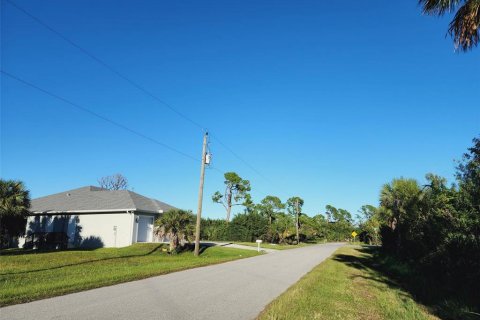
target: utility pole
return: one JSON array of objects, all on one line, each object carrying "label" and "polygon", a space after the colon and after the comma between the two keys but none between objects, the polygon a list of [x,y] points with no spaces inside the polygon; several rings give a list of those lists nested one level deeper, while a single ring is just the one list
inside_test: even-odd
[{"label": "utility pole", "polygon": [[205,132],[203,140],[202,155],[201,166],[200,181],[199,190],[198,205],[197,214],[196,227],[195,248],[194,255],[197,256],[199,255],[200,243],[200,237],[201,217],[202,209],[203,195],[205,168],[207,154],[206,153],[207,146],[208,132]]},{"label": "utility pole", "polygon": [[299,200],[297,197],[296,202],[296,231],[297,245],[299,245]]}]

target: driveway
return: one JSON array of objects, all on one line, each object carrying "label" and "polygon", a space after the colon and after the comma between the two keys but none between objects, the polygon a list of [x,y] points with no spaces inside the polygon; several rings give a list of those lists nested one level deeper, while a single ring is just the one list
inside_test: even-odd
[{"label": "driveway", "polygon": [[288,288],[314,267],[328,257],[343,244],[330,244],[314,245],[296,249],[278,251],[278,252],[216,265],[208,266],[111,286],[81,292],[7,307],[0,309],[0,320],[29,319],[42,320],[51,319],[113,319],[117,320],[130,319],[157,319],[194,320],[198,319],[219,320],[253,319],[263,310],[265,306]]},{"label": "driveway", "polygon": [[[257,251],[258,249],[259,248],[255,247],[243,245],[233,243],[229,243],[222,246],[226,247],[250,250],[254,250]],[[260,250],[265,252],[268,253],[274,253],[280,251],[278,250],[265,248],[261,247]]]}]

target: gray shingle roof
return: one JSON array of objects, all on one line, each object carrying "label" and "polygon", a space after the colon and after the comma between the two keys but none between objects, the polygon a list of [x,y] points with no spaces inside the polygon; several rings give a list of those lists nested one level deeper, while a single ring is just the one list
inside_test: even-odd
[{"label": "gray shingle roof", "polygon": [[154,199],[146,197],[134,192],[127,190],[117,190],[113,191],[93,186],[87,186],[80,188],[71,190],[39,198],[32,200],[30,212],[42,212],[55,211],[60,212],[67,211],[100,210],[98,211],[128,209],[140,211],[153,212],[166,211],[175,207]]}]

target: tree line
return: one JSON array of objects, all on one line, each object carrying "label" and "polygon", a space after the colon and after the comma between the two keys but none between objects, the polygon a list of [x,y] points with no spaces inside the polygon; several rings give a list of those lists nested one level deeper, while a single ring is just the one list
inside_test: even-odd
[{"label": "tree line", "polygon": [[454,184],[448,185],[446,178],[430,173],[426,175],[426,184],[420,184],[416,179],[400,178],[394,179],[381,188],[378,208],[371,206],[366,207],[366,218],[360,225],[364,239],[376,239],[379,235],[383,252],[402,261],[414,269],[422,285],[426,287],[441,288],[441,291],[460,296],[478,305],[480,281],[480,138],[473,138],[473,144],[457,164]]},{"label": "tree line", "polygon": [[[303,212],[304,199],[295,195],[284,202],[278,197],[273,195],[268,195],[258,203],[254,203],[250,194],[251,189],[250,182],[242,178],[236,172],[227,172],[224,176],[225,193],[216,192],[212,197],[212,201],[223,205],[226,211],[226,219],[202,219],[201,228],[201,239],[209,241],[254,241],[258,239],[271,243],[284,244],[297,244],[303,241],[344,241],[350,239],[350,234],[355,228],[351,213],[327,204],[325,214],[318,214],[312,217]],[[30,201],[29,193],[22,182],[0,180],[0,247],[8,247],[15,239],[25,234],[26,217],[29,213]],[[172,251],[180,250],[183,245],[193,240],[194,226],[195,219],[191,211],[177,209],[167,212],[155,221],[157,235],[170,237]],[[128,184],[126,178],[118,174],[100,179],[98,184],[107,189],[114,190],[125,189]],[[233,207],[241,207],[240,213],[236,214],[230,222],[231,211]]]},{"label": "tree line", "polygon": [[[352,216],[349,211],[327,204],[325,213],[309,216],[303,211],[304,201],[301,197],[293,196],[283,202],[279,197],[272,195],[267,196],[257,203],[252,200],[250,182],[234,172],[228,172],[224,174],[224,193],[217,191],[212,196],[212,201],[221,205],[225,208],[226,219],[220,219],[202,218],[200,236],[202,241],[228,241],[253,242],[259,239],[269,243],[280,244],[297,244],[301,242],[340,241],[348,241],[351,237],[351,232],[356,230]],[[177,209],[173,209],[162,215],[156,222],[157,234],[161,236],[167,235],[170,239],[170,248],[171,252],[181,251],[186,243],[193,241],[195,217],[191,211]],[[238,213],[230,219],[234,207],[240,208]]]},{"label": "tree line", "polygon": [[[246,208],[242,212],[235,215],[231,221],[220,219],[202,218],[201,227],[201,239],[205,241],[228,241],[251,242],[260,239],[265,242],[278,244],[293,245],[303,242],[338,241],[348,241],[351,237],[351,232],[357,229],[354,225],[351,215],[347,210],[341,209],[328,205],[325,214],[318,214],[312,217],[301,211],[303,204],[303,199],[296,197],[291,197],[284,204],[277,196],[267,196],[259,203]],[[195,217],[191,211],[174,209],[167,212],[156,221],[159,236],[168,235],[171,241],[171,250],[182,250],[181,245],[193,241]]]}]

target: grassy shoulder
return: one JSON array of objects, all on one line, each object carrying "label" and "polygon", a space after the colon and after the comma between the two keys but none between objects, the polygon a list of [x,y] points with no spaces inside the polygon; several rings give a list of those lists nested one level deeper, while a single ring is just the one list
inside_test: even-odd
[{"label": "grassy shoulder", "polygon": [[168,245],[148,243],[150,244],[137,244],[123,248],[105,248],[93,250],[72,250],[53,252],[36,252],[4,251],[0,256],[0,306],[20,303],[120,283],[192,268],[234,260],[258,255],[257,251],[218,247],[210,247],[205,249],[199,257],[195,257],[190,251],[175,255],[170,255],[163,251]]},{"label": "grassy shoulder", "polygon": [[[293,249],[303,247],[314,244],[317,244],[315,243],[301,243],[297,245],[281,244],[279,244],[261,243],[260,248],[269,249],[282,250]],[[254,247],[257,247],[257,243],[253,242],[233,242],[236,244]]]},{"label": "grassy shoulder", "polygon": [[370,268],[360,261],[372,258],[372,254],[366,249],[358,247],[347,246],[341,248],[331,257],[316,267],[299,281],[274,301],[259,315],[258,320],[300,319],[413,319],[417,320],[424,319],[438,319],[423,306],[415,302],[411,296],[392,281],[374,269]]}]

